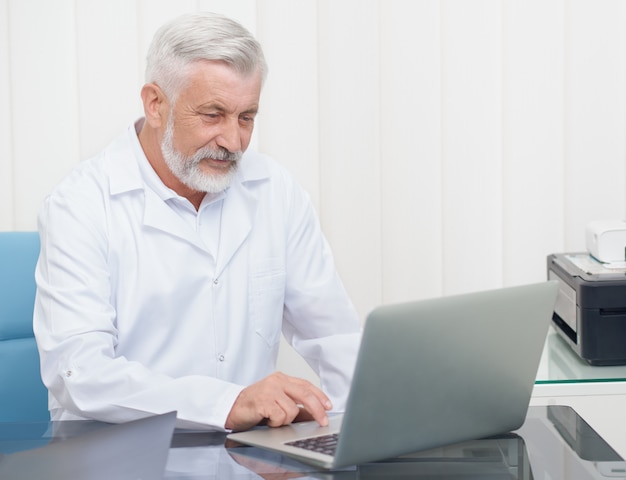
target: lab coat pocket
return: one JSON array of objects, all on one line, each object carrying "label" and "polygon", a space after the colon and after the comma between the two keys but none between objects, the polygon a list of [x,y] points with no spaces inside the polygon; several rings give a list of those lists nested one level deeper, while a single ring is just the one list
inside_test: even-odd
[{"label": "lab coat pocket", "polygon": [[276,257],[254,261],[249,280],[249,313],[256,332],[271,348],[279,342],[281,332],[284,302],[286,272],[282,261]]}]

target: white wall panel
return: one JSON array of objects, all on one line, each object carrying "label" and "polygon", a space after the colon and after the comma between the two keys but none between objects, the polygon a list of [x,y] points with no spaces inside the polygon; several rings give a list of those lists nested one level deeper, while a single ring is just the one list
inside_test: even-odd
[{"label": "white wall panel", "polygon": [[565,148],[567,161],[565,171],[565,250],[585,250],[584,228],[589,221],[597,219],[623,219],[625,215],[625,165],[624,161],[625,127],[625,92],[626,79],[624,75],[626,52],[624,48],[624,32],[626,3],[619,0],[607,0],[596,2],[585,0],[572,0],[565,3]]},{"label": "white wall panel", "polygon": [[77,72],[76,67],[75,18],[74,1],[64,0],[49,2],[34,0],[11,0],[9,4],[9,43],[12,48],[10,60],[12,111],[15,225],[16,229],[33,229],[40,206],[44,197],[77,161],[79,157]]},{"label": "white wall panel", "polygon": [[441,23],[439,2],[435,0],[419,2],[405,0],[385,3],[380,11],[381,25],[381,112],[380,116],[381,144],[380,155],[382,256],[383,302],[394,302],[441,295],[442,291],[442,186],[441,81]]},{"label": "white wall panel", "polygon": [[442,5],[442,67],[443,179],[443,269],[444,293],[448,294],[497,287],[502,283],[503,218],[502,195],[502,135],[501,122],[502,102],[501,3],[497,0],[443,0]]},{"label": "white wall panel", "polygon": [[76,3],[76,31],[79,107],[80,149],[80,159],[85,159],[97,153],[104,147],[135,119],[142,115],[140,92],[143,79],[138,68],[137,8],[135,4],[126,0],[111,0],[104,2],[97,0],[82,0]]},{"label": "white wall panel", "polygon": [[379,53],[378,4],[375,0],[347,0],[343,1],[319,0],[319,6],[320,116],[321,204],[322,223],[335,253],[339,271],[362,316],[381,301],[382,280],[381,263],[380,160],[379,123],[379,102],[380,90],[378,58]]},{"label": "white wall panel", "polygon": [[10,50],[9,37],[8,0],[0,0],[0,230],[11,230],[15,222],[14,215],[14,191],[12,141],[12,96],[10,78]]},{"label": "white wall panel", "polygon": [[259,150],[272,156],[289,169],[309,193],[319,212],[320,188],[319,114],[317,28],[317,1],[313,0],[295,2],[291,0],[261,0],[259,6],[258,37],[264,48],[269,68],[269,74],[264,86],[259,115],[255,126],[260,139]]},{"label": "white wall panel", "polygon": [[563,57],[564,53],[563,0],[511,0],[503,3],[503,261],[503,284],[508,285],[540,281],[546,278],[546,255],[563,251],[564,171]]}]

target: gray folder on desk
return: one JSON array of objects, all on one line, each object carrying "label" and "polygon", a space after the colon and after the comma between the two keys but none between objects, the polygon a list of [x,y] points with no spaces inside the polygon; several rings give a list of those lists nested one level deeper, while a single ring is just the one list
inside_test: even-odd
[{"label": "gray folder on desk", "polygon": [[41,479],[52,480],[116,480],[159,479],[163,477],[170,444],[176,420],[176,411],[165,414],[154,416],[122,424],[106,425],[83,435],[65,439],[54,439],[47,445],[43,447],[0,456],[0,479],[23,480]]}]

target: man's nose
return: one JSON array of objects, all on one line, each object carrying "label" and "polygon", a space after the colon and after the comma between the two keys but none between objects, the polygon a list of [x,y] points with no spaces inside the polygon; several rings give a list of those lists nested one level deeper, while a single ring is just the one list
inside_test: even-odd
[{"label": "man's nose", "polygon": [[237,152],[242,150],[242,138],[238,119],[225,118],[222,123],[220,132],[217,138],[218,147],[219,146],[231,152]]}]

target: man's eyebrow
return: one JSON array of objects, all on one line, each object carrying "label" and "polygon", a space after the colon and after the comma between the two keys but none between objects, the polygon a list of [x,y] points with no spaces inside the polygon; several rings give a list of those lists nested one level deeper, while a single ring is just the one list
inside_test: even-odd
[{"label": "man's eyebrow", "polygon": [[248,109],[240,113],[245,114],[257,114],[259,109],[258,106],[254,105],[256,106],[251,107]]},{"label": "man's eyebrow", "polygon": [[[229,112],[223,105],[219,103],[212,102],[210,103],[202,104],[196,107],[196,111],[216,110],[220,112]],[[241,114],[257,114],[259,109],[258,105],[254,105],[239,113]]]},{"label": "man's eyebrow", "polygon": [[199,110],[214,110],[225,111],[225,108],[220,104],[213,102],[209,103],[203,104],[197,106],[196,109]]}]

